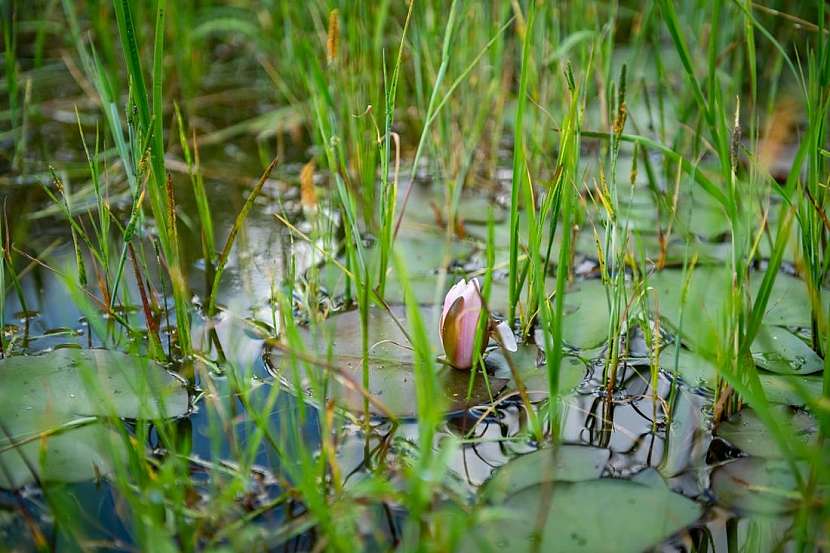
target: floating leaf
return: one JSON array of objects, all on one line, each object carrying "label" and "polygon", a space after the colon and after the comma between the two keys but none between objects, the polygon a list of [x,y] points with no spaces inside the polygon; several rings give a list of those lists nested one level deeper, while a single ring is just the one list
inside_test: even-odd
[{"label": "floating leaf", "polygon": [[0,488],[9,489],[16,489],[35,481],[35,474],[40,481],[79,482],[95,479],[100,475],[112,474],[116,463],[122,463],[126,460],[127,450],[123,438],[115,431],[101,423],[92,423],[86,426],[70,429],[65,432],[52,435],[43,442],[39,439],[22,443],[16,442],[17,446],[5,441],[0,455]]},{"label": "floating leaf", "polygon": [[[564,315],[562,321],[562,334],[564,342],[568,345],[579,350],[588,350],[601,345],[607,341],[610,314],[607,303],[605,287],[599,279],[588,279],[577,282],[566,291]],[[545,343],[541,328],[537,328],[534,337],[536,343],[541,345]]]},{"label": "floating leaf", "polygon": [[[512,373],[508,359],[519,375],[527,391],[531,401],[541,401],[548,397],[549,386],[547,366],[539,364],[540,350],[533,344],[521,344],[516,352],[510,352],[499,349],[492,352],[487,358],[487,365],[492,368],[495,377],[507,380],[507,390],[516,390],[517,386]],[[562,361],[559,377],[559,394],[566,393],[578,385],[586,377],[586,367],[584,361],[574,356],[567,356]]]},{"label": "floating leaf", "polygon": [[684,303],[683,299],[684,277],[682,270],[669,269],[658,272],[650,278],[649,285],[657,292],[659,315],[666,320],[673,329],[681,332],[683,341],[693,349],[708,351],[722,339],[721,324],[723,314],[726,292],[729,288],[730,278],[728,271],[720,268],[706,267],[697,267],[692,274]]},{"label": "floating leaf", "polygon": [[664,370],[674,374],[679,374],[690,386],[714,386],[717,376],[717,369],[713,364],[703,357],[682,347],[678,353],[672,345],[663,349],[660,353],[660,367]]},{"label": "floating leaf", "polygon": [[[180,416],[188,411],[188,395],[183,383],[152,361],[107,350],[62,349],[46,354],[28,357],[19,356],[0,360],[0,377],[3,381],[5,399],[0,405],[0,417],[4,430],[0,440],[0,487],[15,489],[35,479],[29,465],[42,480],[76,481],[94,478],[98,474],[108,474],[115,459],[123,454],[123,442],[114,431],[97,422],[94,417],[113,416],[132,419],[152,419]],[[41,445],[44,452],[44,464],[40,462]]]},{"label": "floating leaf", "polygon": [[804,408],[822,396],[823,384],[823,378],[819,376],[784,375],[775,374],[759,374],[759,378],[769,402]]},{"label": "floating leaf", "polygon": [[544,482],[563,481],[572,482],[595,479],[600,477],[610,457],[609,449],[578,445],[561,445],[557,447],[541,449],[515,458],[495,471],[481,492],[483,498],[494,503],[502,502],[509,495],[527,487]]},{"label": "floating leaf", "polygon": [[691,500],[664,487],[642,484],[625,480],[601,479],[587,481],[542,483],[525,488],[507,498],[499,512],[504,513],[504,520],[495,521],[487,520],[472,528],[462,542],[461,551],[507,551],[514,553],[529,551],[562,552],[640,552],[656,545],[697,520],[701,513],[701,507]]},{"label": "floating leaf", "polygon": [[[730,228],[729,222],[722,208],[718,204],[691,200],[689,197],[680,200],[682,206],[675,215],[672,224],[675,230],[684,235],[690,233],[707,240],[711,240],[721,236],[728,232]],[[619,220],[619,225],[628,227],[631,232],[656,233],[660,229],[667,229],[669,225],[669,213],[663,213],[658,219],[658,210],[650,196],[647,203],[624,203],[620,205]]]},{"label": "floating leaf", "polygon": [[790,530],[793,524],[793,516],[772,516],[760,514],[746,513],[738,519],[737,530],[738,537],[737,541],[743,551],[751,551],[761,553],[776,553],[795,549],[784,545],[792,540],[792,534]]},{"label": "floating leaf", "polygon": [[610,314],[607,303],[605,287],[600,280],[593,279],[578,282],[567,291],[565,299],[566,313],[562,322],[563,339],[567,344],[579,349],[587,349],[599,346],[607,340]]},{"label": "floating leaf", "polygon": [[[436,186],[423,185],[420,181],[416,181],[411,191],[405,216],[402,223],[401,233],[427,229],[444,232],[448,218],[450,203],[446,195],[448,188],[442,185]],[[489,213],[492,207],[495,224],[503,223],[507,217],[507,211],[497,205],[489,198],[478,193],[468,191],[466,187],[461,193],[457,207],[457,215],[466,226],[473,225],[486,225]],[[406,190],[406,185],[399,187],[399,203]]]},{"label": "floating leaf", "polygon": [[[673,235],[667,241],[662,261],[667,267],[682,266],[685,260],[690,259],[696,256],[698,264],[707,264],[722,263],[730,257],[732,246],[730,242],[713,242],[703,241],[694,236],[689,236],[688,240]],[[635,260],[641,260],[642,256],[653,261],[659,260],[661,255],[661,244],[659,238],[652,234],[636,234],[631,237],[629,244],[629,249],[632,253]]]},{"label": "floating leaf", "polygon": [[[765,324],[793,327],[801,327],[806,328],[811,326],[811,305],[806,282],[800,279],[784,273],[779,273],[776,277],[768,302],[764,320]],[[754,295],[762,283],[762,274],[755,273],[751,282]],[[830,304],[830,295],[824,293],[823,308],[825,312]]]},{"label": "floating leaf", "polygon": [[[723,341],[723,323],[728,317],[726,302],[731,283],[731,274],[727,269],[718,267],[697,267],[691,275],[685,301],[683,301],[684,275],[682,270],[667,269],[654,274],[648,283],[656,292],[658,297],[659,315],[666,320],[673,329],[680,332],[684,343],[693,349],[703,353],[714,353],[717,345]],[[752,350],[759,365],[773,372],[807,374],[822,370],[822,361],[802,340],[778,325],[799,326],[810,326],[809,300],[807,296],[804,282],[784,274],[778,274],[773,287],[764,319],[764,325],[753,343]],[[752,277],[751,286],[755,294],[761,280],[761,275],[757,274]]]},{"label": "floating leaf", "polygon": [[[785,457],[773,435],[753,410],[746,408],[737,413],[728,420],[721,423],[716,434],[747,454],[771,458],[776,457]],[[774,412],[779,422],[788,426],[784,431],[793,436],[799,437],[805,443],[813,440],[817,431],[816,420],[806,412],[783,406],[779,406]]]},{"label": "floating leaf", "polygon": [[807,344],[785,328],[773,326],[763,325],[759,330],[758,334],[751,347],[752,352],[757,365],[769,371],[781,374],[812,374],[823,370],[823,361]]},{"label": "floating leaf", "polygon": [[745,457],[726,463],[713,471],[711,479],[711,487],[719,505],[741,513],[746,512],[769,514],[777,514],[793,510],[797,505],[799,497],[796,491],[796,480],[788,463],[780,459],[765,459],[757,457]]},{"label": "floating leaf", "polygon": [[706,399],[681,388],[676,396],[673,406],[669,425],[665,428],[662,460],[659,465],[660,473],[669,478],[691,470],[695,470],[704,463],[711,442],[712,434],[708,422],[709,412]]},{"label": "floating leaf", "polygon": [[[413,233],[411,231],[398,237],[394,243],[395,253],[404,260],[411,271],[409,278],[415,298],[419,303],[426,304],[442,300],[444,294],[455,281],[451,275],[446,278],[442,288],[439,288],[438,270],[446,267],[454,260],[465,259],[471,254],[473,247],[469,244],[456,240],[447,241],[446,236],[428,232]],[[320,268],[319,281],[327,290],[330,295],[337,296],[344,293],[347,277],[341,268],[331,262]],[[389,303],[400,303],[404,301],[403,291],[390,263],[384,294],[384,299]],[[376,282],[380,259],[380,248],[375,247],[365,251],[371,280]]]},{"label": "floating leaf", "polygon": [[[389,313],[379,308],[372,308],[369,313],[369,350],[368,359],[369,379],[368,392],[396,416],[401,418],[414,417],[417,413],[417,400],[413,353],[406,336]],[[328,360],[326,352],[331,351],[330,361],[354,383],[362,383],[363,359],[360,315],[357,310],[335,315],[322,323],[317,334],[307,330],[303,333],[306,349],[322,361]],[[451,412],[459,411],[469,406],[490,401],[490,395],[482,376],[477,374],[471,396],[467,398],[470,373],[441,365],[440,378]],[[341,378],[329,383],[328,394],[342,407],[356,413],[363,413],[365,396],[352,384]],[[430,333],[435,355],[441,353],[437,325],[433,323],[432,308],[422,308],[422,315]],[[272,370],[290,389],[294,389],[291,377],[278,363]],[[396,319],[407,329],[405,309],[401,306],[393,306],[392,311]],[[491,377],[489,381],[494,398],[504,386],[504,380]],[[326,368],[309,366],[311,373],[308,377],[319,381],[327,372]],[[385,414],[377,405],[370,404],[370,411],[377,416]]]}]

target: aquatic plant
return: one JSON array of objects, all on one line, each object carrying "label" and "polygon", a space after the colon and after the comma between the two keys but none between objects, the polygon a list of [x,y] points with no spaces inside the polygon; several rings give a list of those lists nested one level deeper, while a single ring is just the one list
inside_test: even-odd
[{"label": "aquatic plant", "polygon": [[[462,279],[450,288],[444,300],[439,326],[441,340],[449,363],[454,367],[460,369],[468,369],[472,367],[477,358],[473,349],[476,342],[480,343],[480,354],[487,348],[487,339],[477,338],[477,334],[489,335],[491,333],[498,337],[498,341],[509,351],[515,352],[517,348],[515,337],[509,327],[504,321],[497,323],[490,320],[482,301],[480,286],[477,279],[473,278],[469,282]],[[479,324],[484,320],[484,325]]]}]

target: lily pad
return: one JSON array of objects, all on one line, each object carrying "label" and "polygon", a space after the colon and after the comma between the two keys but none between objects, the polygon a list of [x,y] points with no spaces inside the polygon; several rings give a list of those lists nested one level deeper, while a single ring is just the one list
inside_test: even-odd
[{"label": "lily pad", "polygon": [[791,530],[793,523],[793,515],[767,515],[746,513],[738,519],[737,530],[737,543],[742,544],[743,551],[751,551],[761,553],[777,553],[784,551],[794,550],[793,537]]},{"label": "lily pad", "polygon": [[[727,297],[731,284],[731,274],[724,268],[708,266],[696,268],[689,278],[688,290],[684,301],[685,278],[682,270],[668,269],[654,274],[648,282],[656,291],[659,299],[659,314],[676,330],[680,331],[685,344],[696,351],[714,353],[713,346],[723,340],[723,323],[727,318]],[[809,302],[802,281],[780,273],[776,279],[768,304],[763,326],[751,348],[760,366],[770,371],[788,374],[806,374],[821,371],[822,361],[802,340],[778,325],[799,326],[810,326]],[[751,287],[756,293],[761,279],[760,273],[752,278]]]},{"label": "lily pad", "polygon": [[766,514],[777,514],[792,511],[797,505],[799,497],[796,491],[796,480],[788,463],[780,459],[765,459],[758,457],[745,457],[730,462],[716,469],[711,476],[711,486],[718,504],[741,514],[746,512]]},{"label": "lily pad", "polygon": [[[423,229],[427,228],[439,231],[444,231],[449,213],[449,202],[446,195],[447,189],[443,185],[437,186],[430,186],[420,182],[415,182],[411,191],[405,216],[400,229],[409,231],[418,228]],[[457,209],[457,214],[465,226],[486,225],[489,211],[492,207],[494,223],[501,223],[507,218],[507,211],[497,205],[489,198],[479,193],[469,191],[465,188],[461,193]],[[403,183],[398,192],[400,204],[406,191],[407,185]]]},{"label": "lily pad", "polygon": [[752,353],[757,365],[769,371],[781,374],[812,374],[823,370],[823,360],[802,340],[786,329],[781,327],[764,325],[760,329],[751,347]]},{"label": "lily pad", "polygon": [[[776,277],[768,302],[764,320],[766,324],[794,327],[811,327],[811,304],[806,282],[803,280],[780,272]],[[754,295],[762,282],[762,274],[758,273],[753,276],[751,283]],[[825,292],[823,296],[823,309],[825,313],[830,305],[830,295]]]},{"label": "lily pad", "polygon": [[509,495],[527,487],[544,482],[573,482],[596,479],[600,477],[610,457],[610,450],[606,449],[580,445],[561,445],[554,448],[544,448],[516,458],[499,468],[486,483],[481,493],[483,498],[494,503],[502,502]]},{"label": "lily pad", "polygon": [[[672,223],[675,230],[691,233],[704,239],[711,240],[729,232],[729,222],[721,207],[716,204],[681,199],[682,205],[686,206],[678,210]],[[631,232],[655,233],[660,229],[668,229],[669,221],[668,214],[663,214],[659,217],[654,201],[649,198],[649,203],[621,204],[619,213],[621,226],[627,226]]]},{"label": "lily pad", "polygon": [[[453,277],[447,277],[442,289],[438,288],[439,283],[437,275],[438,270],[447,267],[452,260],[465,259],[474,251],[472,245],[456,240],[447,241],[445,236],[429,232],[409,233],[398,237],[395,242],[395,252],[405,262],[415,298],[419,303],[426,304],[442,300],[446,291],[453,283]],[[331,296],[339,296],[345,292],[347,277],[341,268],[332,263],[328,263],[319,269],[319,281],[326,289]],[[384,298],[389,303],[400,303],[404,301],[404,294],[390,260]],[[380,248],[374,247],[366,250],[366,260],[371,278],[376,280],[380,261]]]},{"label": "lily pad", "polygon": [[[494,350],[487,358],[488,367],[493,368],[495,377],[507,380],[506,390],[515,391],[517,387],[509,362],[512,363],[526,389],[531,401],[541,401],[547,398],[549,394],[548,372],[546,365],[539,363],[540,350],[533,344],[521,344],[516,352],[512,353],[501,349]],[[584,361],[574,356],[566,356],[562,361],[560,369],[558,393],[564,394],[576,387],[586,376],[586,367]]]},{"label": "lily pad", "polygon": [[599,346],[607,340],[609,319],[610,315],[606,300],[605,287],[599,279],[580,281],[567,291],[565,299],[566,314],[563,318],[563,340],[568,344],[578,349],[588,349]]},{"label": "lily pad", "polygon": [[[688,240],[672,235],[665,245],[665,252],[662,261],[668,267],[682,266],[685,259],[690,259],[696,256],[698,265],[707,264],[723,263],[730,256],[732,245],[728,242],[710,242],[701,240],[695,236],[689,236]],[[634,259],[639,261],[642,256],[655,262],[661,259],[661,244],[659,238],[653,234],[635,234],[630,238],[628,248]]]},{"label": "lily pad", "polygon": [[[87,480],[110,471],[112,462],[122,454],[123,441],[96,418],[113,416],[131,419],[155,419],[184,415],[188,409],[188,395],[183,383],[152,361],[106,350],[61,349],[47,354],[29,357],[17,356],[0,361],[0,373],[6,393],[0,407],[0,415],[5,431],[0,441],[0,488],[18,488],[35,479],[30,466],[41,480],[73,481]],[[42,444],[44,453],[42,464],[40,452]]]},{"label": "lily pad", "polygon": [[722,338],[721,324],[725,302],[725,295],[730,283],[728,271],[721,268],[707,267],[698,267],[692,272],[684,303],[683,292],[685,283],[683,271],[674,269],[663,270],[653,275],[648,284],[657,291],[659,315],[666,320],[673,329],[681,332],[684,343],[700,351],[707,351]]},{"label": "lily pad", "polygon": [[[599,346],[606,342],[608,335],[608,327],[610,315],[606,299],[605,287],[599,279],[585,279],[577,282],[565,292],[565,311],[562,321],[562,331],[563,341],[568,345],[578,350],[588,350]],[[545,343],[541,328],[537,328],[534,336],[535,342],[541,346]]]},{"label": "lily pad", "polygon": [[[718,428],[717,434],[747,454],[772,458],[785,456],[771,432],[753,410],[746,408],[736,414],[728,420],[721,423]],[[779,406],[774,412],[778,420],[788,425],[785,429],[786,434],[800,438],[806,443],[813,440],[817,431],[816,421],[812,416],[803,411],[791,409],[785,406]]]},{"label": "lily pad", "polygon": [[759,378],[763,387],[769,402],[798,407],[805,407],[822,397],[823,379],[819,376],[784,375],[772,374],[759,374]]},{"label": "lily pad", "polygon": [[509,551],[513,553],[528,551],[563,552],[640,552],[658,544],[697,520],[701,513],[701,507],[695,502],[664,487],[642,484],[626,480],[601,479],[577,482],[556,482],[533,485],[509,496],[500,507],[505,519],[495,523],[490,519],[471,529],[462,542],[461,551]]},{"label": "lily pad", "polygon": [[674,477],[696,469],[704,463],[712,437],[708,422],[708,406],[704,398],[681,388],[675,400],[669,425],[665,428],[663,448],[663,456],[659,466],[660,473],[668,478]]},{"label": "lily pad", "polygon": [[[392,306],[392,316],[381,308],[372,308],[369,313],[368,393],[384,405],[388,412],[375,403],[370,403],[370,413],[379,416],[390,414],[400,418],[414,417],[417,413],[417,402],[414,354],[405,335],[396,323],[395,319],[408,329],[405,309],[401,306]],[[328,396],[344,409],[361,414],[364,409],[364,395],[355,384],[363,382],[363,359],[360,314],[356,310],[335,315],[320,324],[320,333],[304,332],[303,337],[306,349],[322,360],[327,360],[344,375],[329,383]],[[461,371],[436,362],[449,412],[458,412],[470,406],[490,401],[490,395],[483,378],[476,378],[471,396],[467,397],[470,375],[469,371]],[[430,342],[433,346],[433,353],[437,356],[442,352],[436,323],[432,325],[433,313],[431,308],[422,308],[422,316],[431,334]],[[272,371],[289,389],[295,389],[289,372],[277,362]],[[309,365],[309,379],[321,379],[329,369]],[[504,380],[490,377],[490,383],[494,398],[506,384]],[[326,354],[330,347],[330,359]]]},{"label": "lily pad", "polygon": [[686,349],[682,347],[677,353],[674,347],[670,346],[663,349],[660,353],[660,365],[662,369],[671,373],[680,375],[683,380],[692,386],[713,386],[717,377],[717,369],[712,363],[700,355]]},{"label": "lily pad", "polygon": [[78,482],[87,481],[112,473],[116,464],[125,462],[127,455],[127,449],[123,439],[118,433],[101,423],[93,423],[83,426],[50,436],[43,445],[39,439],[25,442],[4,443],[0,457],[0,488],[9,489],[17,489],[35,481],[35,477],[41,481]]}]

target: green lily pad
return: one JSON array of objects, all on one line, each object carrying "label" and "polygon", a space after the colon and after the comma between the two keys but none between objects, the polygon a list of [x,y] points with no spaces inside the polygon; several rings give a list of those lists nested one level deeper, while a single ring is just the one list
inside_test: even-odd
[{"label": "green lily pad", "polygon": [[[391,310],[395,318],[381,308],[371,308],[369,315],[368,393],[382,403],[388,411],[370,402],[370,413],[379,416],[390,414],[400,418],[414,417],[417,413],[417,402],[414,355],[406,336],[395,322],[396,318],[408,330],[406,314],[403,306],[393,306]],[[364,395],[354,384],[363,382],[363,359],[360,315],[358,311],[349,311],[331,317],[319,325],[319,332],[303,331],[303,338],[307,352],[334,365],[345,377],[333,379],[328,386],[328,398],[333,399],[341,407],[355,413],[364,413]],[[467,397],[470,375],[469,371],[458,370],[436,362],[449,412],[457,412],[473,405],[491,401],[490,395],[483,378],[476,378],[471,396]],[[422,316],[429,332],[434,356],[442,353],[437,321],[433,324],[433,309],[422,308]],[[290,390],[295,388],[288,368],[282,368],[279,356],[274,356],[278,361],[270,369]],[[308,379],[319,382],[331,369],[309,365]],[[493,397],[501,391],[505,384],[503,379],[489,378]]]},{"label": "green lily pad", "polygon": [[693,349],[708,351],[712,344],[718,343],[722,336],[721,324],[726,292],[729,288],[730,278],[727,270],[711,267],[697,267],[692,274],[684,303],[683,300],[684,276],[682,270],[670,269],[658,272],[649,279],[649,284],[656,292],[659,300],[657,304],[660,316],[666,320],[673,329],[681,331],[683,341]]},{"label": "green lily pad", "polygon": [[[417,234],[410,232],[398,237],[395,242],[395,252],[405,264],[416,301],[423,304],[433,303],[443,300],[444,294],[454,282],[454,277],[448,276],[440,289],[437,273],[439,269],[447,267],[452,260],[465,259],[473,252],[473,245],[456,240],[447,241],[445,236],[434,233],[423,232]],[[339,296],[345,292],[347,277],[341,268],[332,263],[328,263],[319,269],[319,282],[333,296]],[[399,280],[389,261],[384,298],[388,303],[403,303],[404,295]],[[365,251],[370,278],[376,281],[380,262],[380,248],[374,247]]]},{"label": "green lily pad", "polygon": [[[761,456],[769,458],[785,457],[773,435],[753,410],[745,408],[718,426],[717,435],[726,440],[749,455]],[[787,425],[785,430],[789,435],[797,437],[806,443],[813,440],[817,431],[817,425],[815,419],[806,412],[789,408],[785,406],[780,406],[773,411],[778,421]]]},{"label": "green lily pad", "polygon": [[697,520],[703,510],[697,503],[664,487],[642,484],[626,480],[601,479],[587,481],[542,483],[525,488],[509,496],[500,507],[505,520],[487,520],[472,528],[462,541],[461,551],[509,551],[513,553],[528,551],[563,552],[640,552],[658,544]]},{"label": "green lily pad", "polygon": [[567,291],[565,299],[566,314],[563,318],[563,340],[568,344],[578,349],[588,349],[599,346],[607,340],[610,314],[606,300],[605,287],[599,279],[580,281]]},{"label": "green lily pad", "polygon": [[[674,230],[695,235],[707,240],[716,238],[728,232],[730,228],[729,222],[720,206],[701,202],[693,201],[690,207],[689,200],[680,199],[681,207],[676,214],[672,223]],[[648,203],[622,203],[619,212],[619,225],[623,227],[627,226],[631,232],[651,233],[656,234],[658,230],[668,228],[668,213],[658,217],[658,210],[650,197]]]},{"label": "green lily pad", "polygon": [[610,457],[610,450],[588,446],[576,445],[561,445],[554,448],[544,448],[515,458],[495,471],[482,490],[481,497],[493,503],[499,503],[513,493],[530,486],[544,482],[573,482],[596,479],[600,477]]},{"label": "green lily pad", "polygon": [[[578,256],[597,258],[597,247],[592,228],[588,225],[577,232],[570,244],[571,251]],[[494,226],[494,245],[496,249],[496,264],[507,264],[508,254],[512,232],[510,227],[509,220]],[[521,216],[519,223],[519,247],[521,253],[527,250],[528,223],[527,217]],[[557,233],[551,246],[549,263],[553,266],[558,262],[561,246],[561,234]],[[544,233],[539,245],[539,255],[543,260],[548,253],[548,229],[546,225]],[[486,233],[482,230],[471,232],[483,242],[486,240]]]},{"label": "green lily pad", "polygon": [[[667,267],[673,267],[682,266],[685,260],[696,256],[698,265],[707,264],[723,263],[730,256],[732,245],[728,242],[710,242],[701,240],[695,236],[690,236],[688,240],[675,236],[671,236],[666,244],[665,249],[665,255],[662,261]],[[634,234],[630,239],[628,248],[635,260],[641,260],[642,256],[655,262],[660,259],[661,251],[661,242],[655,234]]]},{"label": "green lily pad", "polygon": [[681,347],[678,353],[672,345],[663,349],[660,353],[660,365],[662,369],[671,373],[680,375],[684,381],[693,386],[714,386],[717,376],[717,369],[712,363],[700,355]]},{"label": "green lily pad", "polygon": [[680,198],[681,206],[677,211],[674,226],[679,231],[696,235],[707,240],[715,239],[729,232],[730,224],[722,206],[713,201],[693,200],[690,205],[689,201]]},{"label": "green lily pad", "polygon": [[[47,354],[28,357],[19,356],[0,360],[0,373],[6,393],[0,407],[0,415],[5,431],[0,441],[0,488],[18,488],[34,480],[30,465],[41,480],[72,481],[86,480],[110,472],[112,462],[122,455],[123,442],[116,433],[97,421],[97,417],[112,416],[131,419],[155,419],[184,415],[189,408],[187,392],[182,382],[152,361],[106,350],[61,349]],[[41,444],[44,448],[43,464],[40,453]]]},{"label": "green lily pad", "polygon": [[822,396],[823,386],[823,378],[819,376],[786,375],[772,374],[759,374],[759,378],[763,386],[768,402],[799,407],[807,407]]},{"label": "green lily pad", "polygon": [[[806,282],[796,277],[781,273],[777,275],[770,295],[764,320],[765,324],[794,327],[809,327],[811,323],[811,313],[810,302]],[[762,281],[762,274],[751,280],[753,293],[756,293]]]},{"label": "green lily pad", "polygon": [[[703,464],[711,441],[711,433],[708,422],[709,417],[704,403],[700,397],[682,388],[676,397],[672,412],[669,426],[665,428],[662,460],[659,466],[660,473],[668,478],[676,476],[689,470],[693,470]],[[636,431],[633,427],[629,431]]]},{"label": "green lily pad", "polygon": [[796,508],[799,498],[796,489],[796,480],[788,463],[780,459],[765,459],[758,457],[745,457],[730,462],[714,470],[711,477],[711,486],[718,504],[741,514],[745,512],[767,514],[776,514],[788,512]]},{"label": "green lily pad", "polygon": [[[723,324],[727,317],[727,295],[731,285],[731,274],[724,268],[707,266],[696,268],[692,274],[684,303],[683,299],[684,277],[682,270],[669,269],[658,272],[650,278],[649,285],[656,291],[659,301],[659,313],[674,330],[680,330],[684,344],[699,352],[714,354],[713,346],[723,340]],[[771,371],[787,374],[808,374],[822,370],[822,361],[805,343],[792,333],[777,325],[810,326],[809,304],[803,282],[780,273],[776,279],[768,304],[762,327],[751,348],[759,366]],[[757,292],[760,274],[752,278],[752,288]]]},{"label": "green lily pad", "polygon": [[[539,361],[540,352],[539,348],[531,344],[521,344],[516,352],[510,352],[500,349],[493,351],[487,358],[488,367],[493,367],[495,377],[507,380],[506,390],[515,391],[518,387],[508,362],[512,363],[526,389],[531,401],[542,401],[548,397],[549,388],[547,367]],[[562,394],[567,393],[579,384],[586,377],[586,369],[585,362],[575,356],[566,356],[563,360],[560,368],[558,393]]]},{"label": "green lily pad", "polygon": [[[405,217],[402,222],[401,230],[428,229],[443,232],[449,215],[449,202],[446,195],[447,189],[444,185],[429,186],[416,181],[409,198]],[[497,225],[507,219],[507,211],[497,205],[489,198],[481,194],[469,191],[465,188],[461,193],[457,209],[457,214],[465,226],[482,226],[488,223],[488,213],[492,207],[494,221]],[[406,189],[403,185],[399,190],[399,205],[403,198]]]},{"label": "green lily pad", "polygon": [[65,432],[51,435],[43,445],[39,439],[25,442],[5,443],[0,454],[0,488],[9,489],[17,489],[35,481],[35,476],[39,481],[54,482],[79,482],[91,480],[112,473],[117,464],[123,464],[127,457],[127,448],[122,437],[116,432],[102,423],[91,423],[86,426],[70,429]]},{"label": "green lily pad", "polygon": [[[564,343],[578,350],[590,350],[607,342],[610,313],[606,301],[605,287],[599,279],[585,279],[577,282],[567,289],[564,302],[565,306],[562,322],[562,334]],[[545,340],[541,328],[537,328],[534,337],[537,344],[544,349]]]},{"label": "green lily pad", "polygon": [[748,513],[742,515],[737,524],[737,543],[742,544],[743,551],[751,551],[761,553],[775,553],[796,549],[786,545],[793,540],[791,529],[793,525],[793,517],[789,515],[780,516]]},{"label": "green lily pad", "polygon": [[786,329],[781,327],[762,325],[751,347],[752,353],[757,365],[769,371],[781,374],[812,374],[823,370],[823,360],[802,340]]}]

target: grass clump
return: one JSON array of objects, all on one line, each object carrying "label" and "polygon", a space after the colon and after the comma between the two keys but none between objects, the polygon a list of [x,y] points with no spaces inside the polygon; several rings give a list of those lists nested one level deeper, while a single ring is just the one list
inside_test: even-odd
[{"label": "grass clump", "polygon": [[[592,512],[584,498],[603,493],[611,504],[664,502],[692,524],[650,528],[625,544],[711,549],[820,549],[828,546],[829,319],[828,120],[830,65],[825,6],[735,1],[616,3],[592,2],[356,2],[84,1],[2,5],[4,130],[0,131],[0,288],[0,367],[70,355],[61,349],[110,350],[148,361],[188,391],[188,410],[132,415],[86,370],[85,393],[100,396],[100,411],[74,412],[69,395],[50,396],[69,420],[50,425],[22,415],[0,420],[0,461],[38,441],[37,458],[26,458],[28,488],[8,486],[4,531],[19,547],[129,550],[464,550],[499,545],[493,526],[531,549],[567,549],[580,530],[612,539],[629,517],[606,517],[563,538],[554,531],[562,520]],[[482,276],[483,322],[505,320],[521,343],[516,353],[491,342],[468,375],[446,365],[436,330],[443,296],[454,281]],[[77,482],[47,471],[54,455],[95,471]],[[86,444],[93,427],[121,453],[102,463],[100,443],[66,452],[66,443]],[[99,521],[75,516],[94,501],[108,501]],[[139,404],[150,401],[151,388],[123,392]],[[482,329],[473,349],[490,338]]]}]

